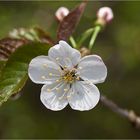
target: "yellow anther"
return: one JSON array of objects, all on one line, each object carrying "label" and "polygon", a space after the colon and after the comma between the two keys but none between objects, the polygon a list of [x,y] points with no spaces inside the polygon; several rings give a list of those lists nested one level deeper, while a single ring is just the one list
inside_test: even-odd
[{"label": "yellow anther", "polygon": [[57,99],[62,100],[63,97],[60,97]]},{"label": "yellow anther", "polygon": [[82,67],[79,67],[79,69],[82,69]]},{"label": "yellow anther", "polygon": [[52,76],[52,73],[49,73],[49,76]]},{"label": "yellow anther", "polygon": [[65,70],[67,67],[67,65],[65,65],[64,68]]},{"label": "yellow anther", "polygon": [[57,91],[59,91],[59,88],[56,88]]},{"label": "yellow anther", "polygon": [[75,69],[69,70],[65,69],[64,72],[63,80],[67,82],[71,83],[75,81],[77,76],[75,73]]},{"label": "yellow anther", "polygon": [[42,79],[46,79],[46,77],[45,76],[41,76]]},{"label": "yellow anther", "polygon": [[47,64],[43,64],[43,67],[47,67]]},{"label": "yellow anther", "polygon": [[67,78],[67,76],[64,76],[63,79],[66,80]]},{"label": "yellow anther", "polygon": [[65,92],[60,98],[59,96],[59,100],[60,100],[64,99],[65,95]]},{"label": "yellow anther", "polygon": [[48,88],[47,91],[50,92],[51,92],[51,89]]},{"label": "yellow anther", "polygon": [[61,58],[57,57],[56,60],[57,61]]},{"label": "yellow anther", "polygon": [[76,77],[76,80],[80,80],[80,77]]},{"label": "yellow anther", "polygon": [[69,90],[68,89],[64,89],[65,92]]},{"label": "yellow anther", "polygon": [[57,78],[56,82],[60,82],[59,78],[58,80]]}]

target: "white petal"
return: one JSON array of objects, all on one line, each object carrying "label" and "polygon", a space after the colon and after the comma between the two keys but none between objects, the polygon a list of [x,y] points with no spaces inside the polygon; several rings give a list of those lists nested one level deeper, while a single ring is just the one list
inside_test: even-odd
[{"label": "white petal", "polygon": [[59,82],[59,84],[55,82],[56,83],[54,83],[50,85],[45,85],[42,87],[41,92],[40,98],[42,102],[46,107],[47,108],[54,111],[58,111],[63,109],[64,108],[65,108],[68,103],[67,98],[67,93],[69,89],[69,85],[61,82],[60,84]]},{"label": "white petal", "polygon": [[48,84],[53,82],[59,79],[60,79],[60,74],[61,76],[62,71],[59,65],[54,62],[51,60],[50,60],[48,56],[37,56],[39,57],[34,57],[36,58],[32,59],[29,65],[28,73],[31,80],[36,83],[43,84]]},{"label": "white petal", "polygon": [[74,49],[64,41],[59,41],[59,44],[56,45],[51,48],[50,47],[49,54],[48,52],[50,58],[57,62],[60,66],[64,67],[71,68],[77,65],[81,57],[81,55],[79,51],[75,49]]},{"label": "white petal", "polygon": [[96,55],[88,55],[90,56],[86,56],[82,58],[78,65],[78,73],[83,80],[89,80],[93,82],[94,84],[103,82],[105,79],[107,75],[107,69],[104,63],[101,58],[102,57],[100,57]]},{"label": "white petal", "polygon": [[100,96],[99,90],[98,89],[95,85],[87,83],[84,81],[79,81],[72,85],[72,87],[68,94],[68,101],[72,109],[76,110],[83,111],[89,110],[95,107],[99,100]]}]

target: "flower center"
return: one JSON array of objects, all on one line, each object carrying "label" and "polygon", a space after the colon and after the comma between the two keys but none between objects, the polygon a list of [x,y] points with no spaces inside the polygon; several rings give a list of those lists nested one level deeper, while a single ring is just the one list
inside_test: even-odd
[{"label": "flower center", "polygon": [[75,81],[76,80],[78,80],[78,76],[76,74],[76,69],[71,69],[73,70],[64,70],[64,74],[63,79],[65,82],[71,83]]}]

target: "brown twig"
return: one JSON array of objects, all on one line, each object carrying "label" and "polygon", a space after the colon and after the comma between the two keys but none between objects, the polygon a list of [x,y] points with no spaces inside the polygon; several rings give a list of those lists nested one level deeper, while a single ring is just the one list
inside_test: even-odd
[{"label": "brown twig", "polygon": [[140,116],[137,116],[135,112],[132,110],[130,110],[124,109],[120,107],[115,103],[113,101],[102,95],[100,100],[103,105],[109,108],[109,109],[123,117],[128,119],[136,128],[140,128]]},{"label": "brown twig", "polygon": [[[140,116],[136,115],[136,113],[132,110],[130,110],[124,109],[120,107],[115,103],[113,101],[102,95],[100,100],[103,105],[107,107],[114,112],[123,117],[129,120],[135,127],[140,129]],[[82,57],[87,55],[92,54],[90,50],[88,48],[84,47],[83,46],[80,50]]]}]

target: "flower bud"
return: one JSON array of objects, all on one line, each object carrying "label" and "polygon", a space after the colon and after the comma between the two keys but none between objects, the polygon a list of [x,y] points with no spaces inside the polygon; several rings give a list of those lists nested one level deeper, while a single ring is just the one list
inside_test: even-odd
[{"label": "flower bud", "polygon": [[57,19],[57,20],[61,22],[65,16],[67,16],[69,14],[69,10],[65,7],[62,7],[58,8],[58,9],[55,14],[55,15]]},{"label": "flower bud", "polygon": [[114,17],[112,9],[108,7],[103,7],[99,9],[97,13],[97,16],[98,20],[104,22],[104,24],[109,23],[113,18]]}]

